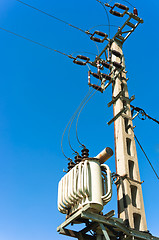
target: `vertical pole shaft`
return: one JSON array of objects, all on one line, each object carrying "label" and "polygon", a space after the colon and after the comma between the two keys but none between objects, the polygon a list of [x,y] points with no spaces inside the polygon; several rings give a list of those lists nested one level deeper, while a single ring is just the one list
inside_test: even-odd
[{"label": "vertical pole shaft", "polygon": [[[119,176],[117,183],[118,205],[118,216],[124,220],[127,226],[134,228],[141,231],[146,231],[147,229],[145,213],[143,199],[138,163],[136,148],[134,137],[132,120],[128,90],[127,85],[126,74],[124,70],[116,79],[113,84],[113,89],[112,94],[114,98],[122,91],[121,97],[117,99],[113,106],[114,117],[124,108],[122,107],[128,107],[128,110],[117,119],[114,123],[115,146],[116,162],[116,171]],[[122,49],[122,45],[118,41],[114,41],[111,46],[111,50],[116,50],[122,54],[122,58],[117,57],[112,54],[111,61],[120,63],[124,66],[125,64]],[[118,70],[115,70],[114,77],[118,72]]]}]

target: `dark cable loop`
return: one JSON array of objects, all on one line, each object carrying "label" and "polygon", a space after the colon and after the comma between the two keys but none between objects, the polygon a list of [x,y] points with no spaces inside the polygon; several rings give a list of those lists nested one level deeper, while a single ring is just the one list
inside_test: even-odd
[{"label": "dark cable loop", "polygon": [[[79,144],[83,147],[85,147],[85,145],[81,143],[80,139],[79,141],[78,132],[78,124],[80,115],[82,111],[85,106],[96,93],[98,90],[98,89],[90,96],[82,107],[80,111],[79,112],[76,122],[76,137]],[[91,94],[93,90],[92,88],[91,92]],[[99,82],[98,80],[98,82],[97,85]]]},{"label": "dark cable loop", "polygon": [[69,145],[72,151],[74,151],[74,153],[79,154],[79,153],[72,148],[70,140],[70,132],[72,125],[73,122],[77,114],[84,103],[90,95],[91,94],[90,87],[88,92],[81,102],[79,106],[73,115],[71,119],[72,119],[69,127],[68,135],[68,139]]}]

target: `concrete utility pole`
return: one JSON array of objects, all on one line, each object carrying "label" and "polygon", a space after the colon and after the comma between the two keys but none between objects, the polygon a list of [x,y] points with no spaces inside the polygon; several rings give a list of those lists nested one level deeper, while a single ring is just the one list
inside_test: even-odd
[{"label": "concrete utility pole", "polygon": [[[115,145],[116,163],[116,172],[119,176],[116,181],[118,198],[118,217],[123,219],[127,226],[135,229],[141,231],[146,231],[147,229],[145,214],[143,199],[140,177],[135,143],[130,105],[130,101],[128,91],[127,84],[126,75],[125,71],[123,71],[116,80],[113,85],[113,105],[114,117],[121,111],[122,112],[123,108],[128,109],[118,117],[114,122]],[[124,58],[122,50],[122,44],[116,40],[112,44],[111,49],[121,53],[122,57],[120,58],[113,55],[111,61],[121,63],[125,66]]]},{"label": "concrete utility pole", "polygon": [[[122,26],[118,30],[112,39],[107,39],[108,35],[100,31],[96,31],[91,35],[90,39],[94,41],[102,43],[107,40],[107,44],[92,63],[87,56],[78,55],[73,62],[80,65],[84,65],[89,64],[97,68],[97,73],[88,72],[88,85],[103,93],[112,83],[112,101],[108,103],[108,107],[113,106],[114,117],[107,123],[109,125],[114,122],[115,151],[116,169],[116,174],[112,175],[109,168],[105,162],[111,155],[107,148],[94,158],[89,157],[87,148],[82,150],[82,155],[72,166],[59,182],[58,201],[58,208],[60,212],[67,215],[66,220],[56,230],[61,234],[76,238],[80,240],[106,240],[131,239],[146,240],[148,239],[159,240],[159,238],[152,236],[147,230],[142,191],[136,149],[134,136],[130,103],[135,97],[129,98],[128,92],[124,58],[122,48],[123,44],[143,20],[139,16],[135,7],[133,13],[128,12],[129,8],[116,2],[112,7],[107,2],[105,6],[110,8],[110,13],[118,17],[122,17],[127,14],[127,18]],[[103,215],[103,207],[111,200],[112,192],[112,176],[114,176],[116,180],[118,199],[118,218],[114,217],[115,211],[113,210]],[[85,223],[85,227],[79,231],[68,229],[67,226],[75,224]],[[93,76],[101,81],[100,86],[92,83],[90,77]],[[106,68],[110,70],[110,74],[106,74],[102,72]],[[117,8],[123,12],[116,11]],[[88,234],[90,230],[92,235]],[[96,35],[101,38],[94,37]]]}]

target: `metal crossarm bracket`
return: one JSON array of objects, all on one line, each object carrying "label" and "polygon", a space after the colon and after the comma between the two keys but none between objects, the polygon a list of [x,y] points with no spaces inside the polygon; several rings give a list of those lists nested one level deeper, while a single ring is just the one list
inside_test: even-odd
[{"label": "metal crossarm bracket", "polygon": [[[99,55],[97,56],[95,61],[93,63],[95,64],[96,61],[99,60],[103,53],[109,48],[110,48],[111,43],[115,40],[117,40],[121,42],[122,45],[125,41],[137,27],[140,23],[143,23],[143,19],[139,18],[139,17],[134,15],[134,14],[127,12],[127,15],[129,15],[128,19],[126,21],[119,30],[114,36],[112,39],[109,39],[109,42]],[[124,30],[122,33],[122,31],[126,25],[132,28],[130,30],[126,32]],[[130,20],[133,19],[137,21],[137,23],[135,24],[131,23]],[[121,35],[125,33],[127,33],[126,37],[124,37]]]},{"label": "metal crossarm bracket", "polygon": [[116,97],[112,97],[112,101],[108,103],[108,107],[109,107],[113,104],[114,104],[120,97],[122,101],[123,100],[129,102],[129,103],[135,99],[135,95],[133,95],[130,99],[126,97],[122,96],[123,92],[124,91],[120,91],[117,95]]},{"label": "metal crossarm bracket", "polygon": [[126,107],[125,107],[113,118],[107,123],[109,125],[114,122],[114,121],[118,119],[118,116],[119,118],[122,114],[123,113],[127,111],[128,109],[127,105]]},{"label": "metal crossarm bracket", "polygon": [[108,107],[109,107],[113,104],[122,96],[123,92],[124,91],[120,91],[117,95],[116,97],[112,97],[112,101],[108,103]]},{"label": "metal crossarm bracket", "polygon": [[[123,44],[124,42],[131,34],[137,27],[140,23],[143,23],[143,20],[142,19],[138,17],[133,14],[129,13],[127,13],[129,16],[125,23],[123,25],[115,35],[113,38],[113,40],[117,40],[121,42]],[[127,31],[121,31],[127,26],[131,27],[131,29]],[[130,21],[132,18],[138,22],[135,24],[131,23]],[[124,38],[122,35],[122,34],[127,34]]]},{"label": "metal crossarm bracket", "polygon": [[135,99],[135,95],[134,95],[130,98],[129,98],[122,96],[121,99],[125,101],[130,103],[131,102]]}]

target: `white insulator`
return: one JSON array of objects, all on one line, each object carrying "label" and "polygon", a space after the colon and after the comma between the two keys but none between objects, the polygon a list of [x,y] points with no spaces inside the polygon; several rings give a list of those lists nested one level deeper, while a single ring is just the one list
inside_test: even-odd
[{"label": "white insulator", "polygon": [[102,164],[110,158],[113,154],[113,150],[111,148],[107,147],[99,153],[95,158],[99,159],[100,163]]}]

